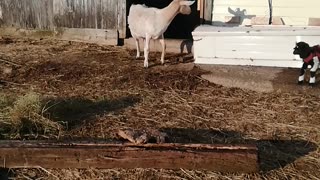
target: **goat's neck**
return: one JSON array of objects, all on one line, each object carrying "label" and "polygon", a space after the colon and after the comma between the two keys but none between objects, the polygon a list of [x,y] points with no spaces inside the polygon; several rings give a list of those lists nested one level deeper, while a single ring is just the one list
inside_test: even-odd
[{"label": "goat's neck", "polygon": [[164,8],[160,11],[163,18],[163,23],[168,24],[172,23],[171,22],[179,12],[180,5],[176,2],[173,1],[173,2],[168,5],[168,6]]}]

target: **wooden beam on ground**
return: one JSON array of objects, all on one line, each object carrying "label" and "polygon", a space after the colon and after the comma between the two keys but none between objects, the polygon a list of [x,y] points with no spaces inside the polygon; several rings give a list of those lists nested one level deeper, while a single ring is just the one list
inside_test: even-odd
[{"label": "wooden beam on ground", "polygon": [[223,172],[242,172],[249,173],[258,171],[258,166],[257,147],[254,145],[229,145],[207,144],[176,144],[172,143],[156,144],[145,144],[137,145],[137,144],[94,142],[56,142],[34,141],[0,141],[0,168],[32,168],[36,167],[51,168],[99,168],[103,169],[110,168],[153,168],[176,169],[180,168],[197,170],[209,170]]}]

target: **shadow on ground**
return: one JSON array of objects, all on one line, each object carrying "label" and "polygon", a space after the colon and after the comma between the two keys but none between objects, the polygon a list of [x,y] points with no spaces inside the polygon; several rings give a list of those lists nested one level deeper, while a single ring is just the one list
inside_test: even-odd
[{"label": "shadow on ground", "polygon": [[163,129],[160,131],[166,132],[168,136],[168,142],[175,143],[206,143],[213,144],[211,143],[224,144],[256,144],[258,148],[259,166],[260,171],[264,173],[272,170],[281,168],[310,153],[317,149],[317,145],[311,142],[303,140],[257,140],[247,139],[243,137],[240,133],[233,131],[221,131],[201,129],[200,130],[190,129],[184,129],[174,128],[172,129]]},{"label": "shadow on ground", "polygon": [[274,91],[275,90],[280,90],[290,92],[297,92],[304,93],[313,94],[317,95],[319,91],[320,86],[319,83],[320,75],[316,73],[316,80],[317,80],[314,86],[310,86],[308,83],[310,78],[310,69],[307,70],[305,74],[305,79],[303,84],[299,85],[298,84],[298,77],[300,73],[300,69],[298,68],[286,68],[288,69],[283,68],[283,70],[276,74],[275,78],[271,81],[273,86]]},{"label": "shadow on ground", "polygon": [[140,102],[140,96],[128,96],[117,99],[109,100],[105,99],[94,101],[78,97],[72,98],[47,99],[46,102],[48,102],[45,107],[49,109],[46,112],[46,114],[51,120],[61,122],[67,126],[67,130],[82,126],[83,124],[94,120],[96,116],[98,116],[110,112],[114,111],[118,111],[125,108],[134,106],[136,103]]}]

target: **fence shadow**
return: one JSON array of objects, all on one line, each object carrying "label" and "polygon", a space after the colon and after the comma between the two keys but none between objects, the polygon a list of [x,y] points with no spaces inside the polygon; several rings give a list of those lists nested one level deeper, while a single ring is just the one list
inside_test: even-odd
[{"label": "fence shadow", "polygon": [[281,168],[308,154],[313,151],[317,150],[317,145],[311,142],[303,140],[258,140],[248,139],[244,138],[242,134],[234,131],[221,131],[202,129],[185,129],[173,128],[171,129],[167,128],[160,131],[167,133],[168,137],[167,141],[173,143],[206,143],[213,144],[211,143],[234,144],[256,144],[258,148],[259,166],[260,171],[264,173],[273,170]]}]

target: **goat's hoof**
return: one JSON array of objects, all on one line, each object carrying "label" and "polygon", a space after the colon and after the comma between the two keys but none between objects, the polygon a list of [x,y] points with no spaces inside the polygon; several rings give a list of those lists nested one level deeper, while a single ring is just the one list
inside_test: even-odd
[{"label": "goat's hoof", "polygon": [[299,82],[296,84],[301,85],[303,84],[303,81],[297,81]]},{"label": "goat's hoof", "polygon": [[144,63],[144,68],[148,68],[148,63]]},{"label": "goat's hoof", "polygon": [[315,83],[309,83],[310,88],[311,87],[314,87],[315,85]]}]

